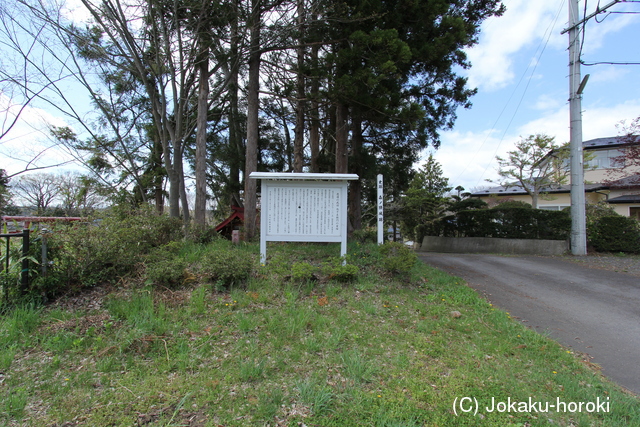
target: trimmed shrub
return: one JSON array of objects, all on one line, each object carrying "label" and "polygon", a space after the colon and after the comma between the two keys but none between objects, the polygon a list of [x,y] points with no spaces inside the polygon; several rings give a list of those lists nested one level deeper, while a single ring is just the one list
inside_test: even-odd
[{"label": "trimmed shrub", "polygon": [[477,198],[468,198],[452,203],[450,207],[449,206],[449,211],[454,212],[459,212],[465,210],[469,210],[484,209],[488,207],[488,204],[484,200]]},{"label": "trimmed shrub", "polygon": [[518,208],[499,208],[461,211],[454,215],[447,216],[435,222],[429,227],[425,227],[424,231],[430,231],[427,235],[450,237],[485,237],[531,239],[565,240],[570,236],[571,222],[569,213],[562,211],[552,211],[522,208]]},{"label": "trimmed shrub", "polygon": [[501,209],[516,208],[533,209],[532,205],[526,202],[518,200],[506,200],[504,201],[499,202],[491,209]]},{"label": "trimmed shrub", "polygon": [[640,225],[637,220],[619,215],[614,216],[604,216],[596,220],[592,223],[588,233],[589,238],[589,242],[595,250],[605,252],[623,252],[640,253]]}]

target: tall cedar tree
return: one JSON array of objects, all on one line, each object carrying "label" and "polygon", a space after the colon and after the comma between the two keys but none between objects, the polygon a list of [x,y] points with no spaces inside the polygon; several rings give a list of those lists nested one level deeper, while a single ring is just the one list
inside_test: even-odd
[{"label": "tall cedar tree", "polygon": [[[339,164],[344,172],[346,162],[342,157],[347,150],[347,139],[344,134],[345,122],[351,122],[351,155],[353,160],[347,170],[360,175],[375,175],[376,163],[364,163],[365,158],[374,162],[389,155],[390,146],[383,142],[390,137],[406,145],[406,153],[416,161],[418,152],[429,144],[436,148],[440,145],[439,130],[453,127],[458,107],[470,107],[470,98],[476,90],[467,88],[466,79],[456,74],[456,67],[466,68],[470,66],[463,50],[475,44],[480,24],[488,17],[501,15],[504,9],[499,0],[429,0],[417,2],[410,0],[374,1],[350,0],[332,4],[328,21],[337,23],[329,33],[331,38],[338,41],[327,58],[333,65],[333,73],[329,95],[336,107],[336,172]],[[355,183],[350,194],[350,204],[353,223],[357,227],[360,222],[361,183]],[[363,151],[373,153],[368,157],[362,155]],[[410,176],[405,176],[405,186]]]},{"label": "tall cedar tree", "polygon": [[439,218],[443,215],[447,208],[449,199],[445,194],[453,188],[449,185],[448,178],[444,177],[441,165],[436,161],[431,153],[427,161],[415,175],[401,202],[401,216],[404,230],[406,235],[412,235],[415,239],[415,227],[421,224],[427,224]]}]

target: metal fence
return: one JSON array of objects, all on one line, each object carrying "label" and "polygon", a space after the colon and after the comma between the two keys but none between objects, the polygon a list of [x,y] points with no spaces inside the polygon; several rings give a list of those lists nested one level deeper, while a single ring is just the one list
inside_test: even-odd
[{"label": "metal fence", "polygon": [[30,265],[29,261],[30,229],[23,229],[22,232],[9,233],[5,234],[0,234],[0,238],[6,239],[6,243],[4,246],[4,254],[0,251],[0,259],[3,259],[0,275],[3,278],[2,285],[5,302],[8,300],[10,284],[12,279],[10,274],[11,258],[11,238],[22,238],[22,255],[20,259],[21,266],[20,277],[20,282],[18,290],[19,294],[23,294],[28,290],[29,284],[29,271]]}]

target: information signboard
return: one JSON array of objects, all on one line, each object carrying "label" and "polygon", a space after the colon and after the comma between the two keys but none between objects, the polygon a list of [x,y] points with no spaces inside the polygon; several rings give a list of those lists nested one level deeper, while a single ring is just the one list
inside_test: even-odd
[{"label": "information signboard", "polygon": [[312,242],[341,242],[341,256],[346,255],[347,228],[347,181],[358,179],[358,175],[350,174],[273,173],[253,172],[249,178],[262,180],[260,241],[261,263],[266,263],[266,242],[271,241]]}]

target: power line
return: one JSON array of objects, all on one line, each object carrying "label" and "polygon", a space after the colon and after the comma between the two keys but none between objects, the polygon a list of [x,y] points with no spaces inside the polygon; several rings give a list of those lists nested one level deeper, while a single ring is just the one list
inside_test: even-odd
[{"label": "power line", "polygon": [[[586,16],[587,4],[587,0],[585,0],[584,7],[584,14],[585,18],[582,21],[582,39],[579,51],[579,58],[581,58],[584,44],[586,21],[592,17],[593,17],[597,23],[602,23],[610,14],[640,14],[640,12],[632,11],[606,11],[607,8],[620,3],[640,3],[640,0],[629,1],[623,0],[616,0],[608,5],[603,9],[600,8],[600,0],[598,0],[598,4],[595,12],[588,16]],[[606,65],[640,65],[640,62],[626,61],[628,62],[612,61],[584,62],[580,60],[581,65],[587,66]],[[599,20],[597,15],[606,13],[603,18]]]},{"label": "power line", "polygon": [[589,63],[581,61],[581,64],[585,66],[607,65],[640,65],[640,62],[604,62],[606,61],[598,62],[591,62]]},{"label": "power line", "polygon": [[[530,84],[535,71],[549,42],[558,19],[564,6],[565,1],[563,0],[554,19],[549,26],[546,41],[544,37],[537,49],[541,51],[540,52],[532,69],[523,92],[517,105],[502,135],[491,160],[487,165],[480,178],[476,183],[476,187],[478,185],[486,173],[497,153],[520,107],[521,106]],[[531,65],[531,62],[528,68],[524,71],[518,84],[507,101],[499,116],[491,130],[493,131],[516,91],[520,85]],[[476,155],[492,133],[490,132],[485,139],[476,153]],[[465,168],[458,178],[465,172],[471,162]]]}]

